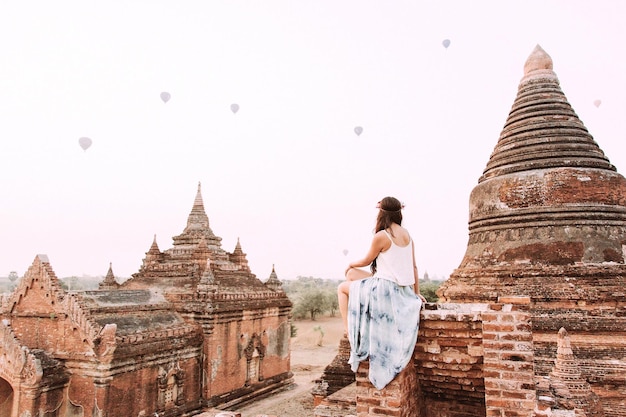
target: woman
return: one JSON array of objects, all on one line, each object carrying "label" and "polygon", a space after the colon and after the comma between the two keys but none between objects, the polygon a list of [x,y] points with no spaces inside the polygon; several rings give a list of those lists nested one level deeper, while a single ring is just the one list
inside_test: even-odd
[{"label": "woman", "polygon": [[[346,280],[338,286],[339,307],[346,332],[350,341],[351,351],[349,362],[353,371],[357,371],[359,363],[369,357],[369,379],[377,389],[382,389],[406,366],[411,358],[417,338],[420,310],[425,300],[419,292],[418,274],[414,253],[414,244],[407,230],[401,226],[402,220],[402,203],[394,197],[385,197],[376,205],[379,209],[374,236],[369,250],[363,259],[350,263],[345,273]],[[370,265],[370,271],[358,268]]]}]

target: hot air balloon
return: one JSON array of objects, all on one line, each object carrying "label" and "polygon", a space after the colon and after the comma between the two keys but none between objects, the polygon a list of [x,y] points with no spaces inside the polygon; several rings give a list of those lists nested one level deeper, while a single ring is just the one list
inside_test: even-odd
[{"label": "hot air balloon", "polygon": [[442,45],[447,49],[449,47],[450,43],[451,43],[449,39],[445,39],[442,41]]},{"label": "hot air balloon", "polygon": [[92,141],[90,138],[86,137],[81,137],[78,142],[79,142],[80,147],[85,151],[92,145]]},{"label": "hot air balloon", "polygon": [[598,99],[594,101],[594,105],[597,107],[599,107],[601,104],[601,100]]},{"label": "hot air balloon", "polygon": [[350,252],[346,249],[344,249],[343,252],[344,256],[345,256]]},{"label": "hot air balloon", "polygon": [[234,115],[235,114],[237,113],[239,109],[239,105],[235,103],[231,104],[230,108]]},{"label": "hot air balloon", "polygon": [[161,100],[165,103],[166,103],[170,100],[171,96],[170,93],[166,92],[161,92],[160,95]]},{"label": "hot air balloon", "polygon": [[354,132],[355,132],[357,136],[360,136],[363,131],[363,128],[361,126],[357,126],[354,128]]}]

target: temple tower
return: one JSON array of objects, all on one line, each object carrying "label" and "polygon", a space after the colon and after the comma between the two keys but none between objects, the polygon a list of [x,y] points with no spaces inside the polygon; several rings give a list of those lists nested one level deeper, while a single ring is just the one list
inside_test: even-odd
[{"label": "temple tower", "polygon": [[583,376],[600,396],[607,416],[620,415],[611,411],[625,408],[626,384],[620,375],[626,372],[626,322],[625,261],[626,235],[626,180],[609,161],[572,108],[562,91],[550,56],[538,45],[526,62],[517,95],[499,139],[483,173],[471,194],[469,208],[469,239],[465,255],[460,265],[437,293],[443,301],[462,303],[494,302],[503,296],[531,296],[535,373],[547,376],[553,368],[557,355],[557,334],[562,327],[567,330]]}]

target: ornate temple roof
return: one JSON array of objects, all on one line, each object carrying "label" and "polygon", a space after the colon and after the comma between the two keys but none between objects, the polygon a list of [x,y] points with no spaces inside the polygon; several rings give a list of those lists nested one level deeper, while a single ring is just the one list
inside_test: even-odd
[{"label": "ornate temple roof", "polygon": [[187,220],[187,224],[181,235],[173,236],[174,246],[167,251],[173,254],[179,254],[183,253],[191,247],[195,247],[199,243],[202,238],[204,238],[208,247],[215,250],[221,249],[221,238],[216,236],[210,228],[209,220],[204,207],[201,191],[201,184],[198,183],[197,193],[190,213]]},{"label": "ornate temple roof", "polygon": [[[204,207],[200,183],[191,210],[187,220],[187,225],[181,234],[173,238],[174,243],[172,248],[160,251],[155,237],[138,273],[121,285],[123,289],[161,288],[161,290],[179,293],[201,293],[207,296],[238,300],[241,295],[252,299],[260,299],[266,295],[273,299],[283,297],[285,293],[277,294],[271,287],[275,282],[271,281],[269,286],[260,281],[251,271],[239,238],[232,254],[221,248],[221,237],[216,236],[209,226],[209,220]],[[276,277],[276,282],[280,283]]]}]

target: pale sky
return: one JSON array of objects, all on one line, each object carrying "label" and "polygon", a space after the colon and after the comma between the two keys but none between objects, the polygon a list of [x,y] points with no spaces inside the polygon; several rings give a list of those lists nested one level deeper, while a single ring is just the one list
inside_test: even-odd
[{"label": "pale sky", "polygon": [[[115,275],[126,278],[138,270],[155,234],[161,251],[172,247],[172,237],[183,231],[200,181],[212,229],[230,253],[239,237],[253,272],[264,281],[275,265],[280,280],[304,276],[340,279],[348,262],[361,258],[369,246],[376,214],[375,203],[388,194],[405,201],[404,224],[415,239],[419,271],[446,278],[460,263],[467,245],[468,198],[489,158],[515,98],[526,59],[538,43],[551,55],[563,90],[573,108],[620,173],[626,170],[623,118],[626,113],[625,1],[383,1],[343,0],[51,1],[5,1],[0,7],[0,156],[0,277],[14,270],[22,275],[38,253],[46,253],[58,277],[105,274],[111,261]],[[94,144],[84,152],[78,144],[79,137],[90,137]],[[172,95],[166,104],[159,97],[164,90]],[[241,107],[235,115],[229,107],[235,102]],[[364,128],[360,137],[353,132],[356,126]]]}]

